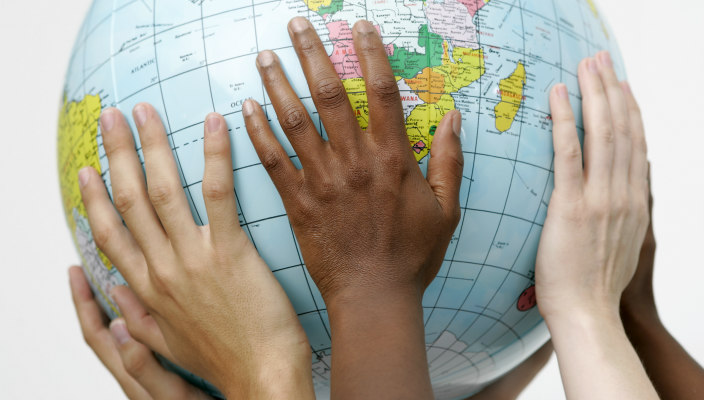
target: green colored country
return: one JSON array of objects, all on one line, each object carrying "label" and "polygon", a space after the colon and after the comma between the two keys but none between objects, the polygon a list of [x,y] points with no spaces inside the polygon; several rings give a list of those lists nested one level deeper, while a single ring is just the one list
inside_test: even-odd
[{"label": "green colored country", "polygon": [[332,2],[328,5],[322,5],[317,11],[317,13],[321,16],[323,16],[327,14],[333,14],[341,10],[342,10],[343,6],[344,0],[332,0]]},{"label": "green colored country", "polygon": [[443,40],[441,36],[428,31],[428,25],[422,25],[419,30],[418,44],[425,49],[425,53],[411,52],[404,48],[394,45],[394,54],[389,59],[393,71],[395,75],[408,79],[412,78],[425,68],[438,66],[442,64],[443,51]]}]

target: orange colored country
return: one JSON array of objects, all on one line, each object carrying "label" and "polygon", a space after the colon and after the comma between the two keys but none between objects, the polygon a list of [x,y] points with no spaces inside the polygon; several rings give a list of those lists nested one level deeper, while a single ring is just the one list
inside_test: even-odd
[{"label": "orange colored country", "polygon": [[407,85],[426,103],[437,103],[445,93],[444,89],[445,77],[428,66],[419,74],[413,78],[406,80]]}]

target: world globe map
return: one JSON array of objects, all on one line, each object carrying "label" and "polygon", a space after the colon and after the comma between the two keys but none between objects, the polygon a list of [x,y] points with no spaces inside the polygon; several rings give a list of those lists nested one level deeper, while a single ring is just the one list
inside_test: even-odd
[{"label": "world globe map", "polygon": [[[110,167],[103,147],[98,121],[102,108],[120,108],[136,133],[130,110],[139,102],[150,102],[161,114],[195,222],[208,224],[201,188],[203,172],[203,119],[211,111],[225,115],[231,134],[237,203],[241,225],[287,293],[308,336],[312,354],[312,373],[318,398],[329,397],[331,342],[326,305],[308,273],[280,198],[248,139],[242,116],[242,102],[251,97],[263,105],[274,131],[294,162],[301,166],[281,127],[254,66],[258,51],[271,48],[279,55],[292,84],[325,138],[325,133],[286,30],[287,22],[295,16],[306,16],[316,28],[344,85],[361,127],[366,127],[368,115],[364,78],[353,46],[351,28],[358,19],[371,20],[382,36],[401,93],[410,147],[422,171],[426,170],[436,126],[447,112],[457,109],[463,113],[462,143],[465,163],[461,193],[462,217],[437,277],[427,289],[423,302],[428,365],[436,398],[449,399],[470,395],[518,365],[548,340],[549,335],[535,302],[534,273],[537,248],[553,185],[552,123],[547,95],[555,83],[565,82],[577,117],[578,130],[583,137],[577,63],[600,50],[610,50],[622,78],[622,65],[613,35],[592,0],[94,0],[78,36],[67,73],[58,131],[58,164],[62,198],[68,224],[96,299],[112,319],[120,314],[108,295],[114,286],[126,284],[119,271],[95,245],[80,194],[77,173],[85,165],[99,170],[111,195]],[[194,384],[219,397],[217,388],[163,360]],[[139,155],[143,162],[139,139],[135,135]]]}]

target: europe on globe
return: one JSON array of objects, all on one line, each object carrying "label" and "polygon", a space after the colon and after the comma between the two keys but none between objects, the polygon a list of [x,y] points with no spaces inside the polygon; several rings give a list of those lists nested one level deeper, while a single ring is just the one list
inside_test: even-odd
[{"label": "europe on globe", "polygon": [[[292,84],[325,138],[325,131],[316,112],[286,29],[288,21],[295,16],[306,16],[316,28],[344,85],[361,127],[366,127],[368,114],[364,80],[352,42],[351,28],[358,19],[370,20],[381,34],[401,93],[410,149],[425,172],[436,126],[449,110],[462,111],[465,166],[461,191],[462,217],[439,273],[426,292],[423,301],[428,366],[437,399],[462,398],[472,394],[521,363],[550,338],[535,303],[534,272],[536,253],[553,186],[552,125],[547,95],[554,84],[563,82],[567,85],[582,136],[581,98],[576,76],[578,62],[600,50],[610,50],[619,71],[623,68],[613,35],[592,0],[94,0],[78,36],[67,72],[58,127],[58,167],[65,215],[85,271],[98,301],[113,319],[119,312],[109,296],[111,288],[125,283],[118,270],[95,245],[80,194],[77,173],[85,165],[99,170],[111,194],[110,170],[102,144],[98,120],[102,109],[115,106],[124,113],[136,134],[130,111],[138,102],[149,102],[158,110],[165,125],[195,222],[208,224],[201,188],[203,172],[203,119],[210,111],[224,114],[230,129],[240,223],[287,293],[308,336],[312,354],[312,373],[318,398],[329,397],[331,342],[326,307],[306,268],[280,198],[249,141],[241,112],[243,101],[251,97],[262,104],[280,141],[296,164],[297,158],[281,129],[254,65],[259,50],[272,49],[279,55]],[[174,365],[169,366],[215,397],[218,389]]]}]

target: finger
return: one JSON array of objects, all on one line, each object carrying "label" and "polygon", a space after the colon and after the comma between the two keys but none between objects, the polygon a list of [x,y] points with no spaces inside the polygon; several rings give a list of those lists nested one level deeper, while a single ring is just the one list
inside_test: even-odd
[{"label": "finger", "polygon": [[206,126],[204,150],[205,169],[203,178],[202,187],[213,243],[225,243],[230,239],[242,233],[237,213],[237,207],[234,190],[233,166],[230,139],[226,122],[220,114],[212,113],[206,119]]},{"label": "finger", "polygon": [[581,63],[579,69],[579,82],[583,98],[583,109],[585,128],[585,138],[584,153],[585,175],[586,180],[607,189],[611,184],[611,174],[614,156],[614,135],[611,120],[611,115],[605,91],[599,75],[596,61],[589,57]]},{"label": "finger", "polygon": [[181,183],[171,147],[162,122],[157,112],[150,104],[140,103],[134,109],[133,113],[138,129],[144,157],[144,163],[147,180],[148,194],[151,202],[170,240],[174,243],[174,247],[178,249],[192,242],[198,231],[194,221]]},{"label": "finger", "polygon": [[185,399],[192,398],[193,388],[181,378],[175,374],[166,370],[157,360],[149,348],[135,340],[129,334],[125,321],[121,319],[116,319],[110,325],[110,330],[125,369],[129,375],[143,387],[155,400],[168,399]]},{"label": "finger", "polygon": [[317,131],[307,111],[294,91],[283,71],[278,57],[273,51],[265,50],[260,53],[257,58],[257,67],[267,92],[271,100],[280,124],[300,159],[303,167],[317,163],[323,150],[324,141]]},{"label": "finger", "polygon": [[456,224],[459,220],[460,215],[459,194],[464,165],[464,157],[462,150],[460,137],[462,122],[462,117],[459,111],[452,111],[444,116],[436,131],[431,150],[431,156],[428,166],[427,179],[436,196],[447,218]]},{"label": "finger", "polygon": [[596,58],[599,72],[608,102],[612,123],[614,138],[614,150],[613,179],[612,183],[615,188],[623,188],[623,190],[627,190],[632,153],[631,136],[631,126],[628,109],[626,103],[625,95],[616,75],[611,57],[609,52],[603,51],[598,54]]},{"label": "finger", "polygon": [[249,99],[243,104],[243,113],[246,126],[249,136],[262,164],[268,173],[277,189],[282,196],[286,195],[296,182],[300,182],[301,176],[301,171],[298,171],[291,161],[287,154],[272,132],[267,119],[260,105],[253,100]]},{"label": "finger", "polygon": [[[308,83],[312,97],[329,137],[332,147],[339,143],[339,147],[348,151],[353,147],[357,137],[349,133],[357,132],[358,123],[352,111],[351,105],[345,89],[317,33],[310,22],[302,17],[295,17],[289,24],[289,33]],[[350,126],[356,128],[351,130]]]},{"label": "finger", "polygon": [[395,141],[408,145],[408,140],[405,134],[405,122],[403,116],[402,105],[397,83],[389,62],[386,49],[375,27],[367,21],[358,21],[354,26],[353,31],[355,48],[358,55],[366,86],[369,108],[371,125],[377,138],[383,141]]},{"label": "finger", "polygon": [[130,233],[124,226],[111,201],[102,180],[96,170],[91,167],[87,167],[79,170],[79,185],[94,240],[96,244],[115,265],[126,280],[141,289],[140,283],[145,282],[147,270],[146,263],[141,250]]},{"label": "finger", "polygon": [[630,172],[630,182],[639,184],[647,185],[649,180],[648,148],[645,133],[641,110],[634,96],[630,86],[626,81],[621,84],[626,99],[626,103],[629,110],[631,139],[632,147],[633,145]]},{"label": "finger", "polygon": [[[125,221],[130,231],[141,248],[145,250],[144,243],[150,243],[152,247],[163,247],[169,244],[165,233],[148,197],[142,167],[136,152],[134,140],[129,127],[121,113],[113,108],[103,110],[101,118],[101,129],[104,146],[110,166],[110,173],[115,207]],[[145,254],[148,260],[150,255]]]},{"label": "finger", "polygon": [[139,341],[168,359],[173,360],[173,356],[166,343],[161,330],[157,323],[130,288],[125,286],[117,286],[111,291],[111,296],[119,308],[122,315],[126,322],[131,335]]},{"label": "finger", "polygon": [[86,342],[103,364],[116,379],[129,399],[146,400],[152,399],[145,390],[127,374],[122,365],[122,361],[108,329],[108,319],[95,300],[81,267],[73,266],[69,270],[70,285],[74,304],[79,321],[82,333]]},{"label": "finger", "polygon": [[567,88],[564,84],[558,84],[551,90],[550,101],[553,124],[553,134],[555,180],[555,190],[567,196],[575,196],[582,192],[583,180],[582,151],[577,131],[574,113],[570,104]]}]

